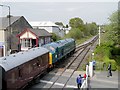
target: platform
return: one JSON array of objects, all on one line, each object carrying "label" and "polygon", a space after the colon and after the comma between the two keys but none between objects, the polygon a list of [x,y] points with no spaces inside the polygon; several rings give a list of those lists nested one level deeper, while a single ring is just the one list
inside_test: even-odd
[{"label": "platform", "polygon": [[107,73],[109,72],[106,71],[95,71],[95,73],[93,77],[91,79],[90,77],[89,88],[93,89],[94,88],[102,88],[100,89],[105,88],[113,88],[118,89],[118,80],[119,78],[118,77],[119,75],[117,71],[115,72],[112,71],[112,77],[110,76],[111,77],[107,77]]}]

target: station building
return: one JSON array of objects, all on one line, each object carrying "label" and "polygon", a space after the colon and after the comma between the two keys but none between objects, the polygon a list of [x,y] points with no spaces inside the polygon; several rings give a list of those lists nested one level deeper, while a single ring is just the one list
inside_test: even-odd
[{"label": "station building", "polygon": [[[10,52],[15,51],[19,50],[18,49],[18,38],[16,38],[16,35],[20,33],[25,28],[32,28],[32,27],[25,18],[26,17],[20,16],[10,16],[10,18],[9,17],[0,17],[0,57],[5,56],[10,54]],[[9,24],[9,19],[10,19],[10,23]]]},{"label": "station building", "polygon": [[23,30],[24,31],[17,35],[18,39],[19,37],[19,42],[18,43],[20,44],[21,48],[21,50],[27,50],[33,47],[36,47],[41,46],[45,44],[52,42],[51,41],[52,34],[51,34],[44,29],[33,29],[27,28]]},{"label": "station building", "polygon": [[57,36],[64,37],[64,33],[65,34],[63,29],[62,29],[57,25],[54,23],[50,21],[32,21],[34,22],[29,22],[32,27],[35,28],[44,29],[48,31],[50,33],[55,33]]}]

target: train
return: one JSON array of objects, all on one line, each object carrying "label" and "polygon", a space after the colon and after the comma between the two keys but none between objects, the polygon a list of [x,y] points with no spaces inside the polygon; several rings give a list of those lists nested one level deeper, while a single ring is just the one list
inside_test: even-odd
[{"label": "train", "polygon": [[46,72],[47,72],[48,69],[52,67],[59,61],[63,58],[69,55],[70,54],[74,53],[76,47],[75,40],[71,38],[67,38],[69,39],[60,40],[56,42],[52,42],[41,47],[36,47],[23,52],[19,52],[15,54],[12,54],[8,56],[2,57],[0,59],[0,81],[0,89],[4,90],[8,90],[10,89],[14,90],[18,89],[22,89],[28,85],[31,82],[35,80],[40,76]]},{"label": "train", "polygon": [[50,43],[43,46],[43,47],[48,49],[49,51],[49,68],[53,67],[55,64],[57,62],[63,58],[64,57],[68,56],[70,54],[74,53],[76,47],[75,42],[75,40],[71,38],[68,39],[60,40],[59,41]]}]

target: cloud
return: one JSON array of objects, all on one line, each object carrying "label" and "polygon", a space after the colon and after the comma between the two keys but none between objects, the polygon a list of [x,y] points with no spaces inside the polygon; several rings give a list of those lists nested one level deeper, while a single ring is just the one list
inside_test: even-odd
[{"label": "cloud", "polygon": [[1,2],[119,2],[119,0],[1,0]]},{"label": "cloud", "polygon": [[71,7],[69,8],[67,8],[66,11],[71,12],[73,12],[77,10],[77,8]]}]

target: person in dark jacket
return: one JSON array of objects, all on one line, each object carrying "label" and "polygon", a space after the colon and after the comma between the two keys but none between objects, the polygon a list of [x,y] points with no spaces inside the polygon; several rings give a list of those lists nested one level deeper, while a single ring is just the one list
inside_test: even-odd
[{"label": "person in dark jacket", "polygon": [[111,67],[111,63],[109,63],[108,68],[108,76],[106,77],[112,76]]},{"label": "person in dark jacket", "polygon": [[82,84],[82,80],[81,73],[77,78],[76,80],[78,89],[80,89],[80,88]]}]

